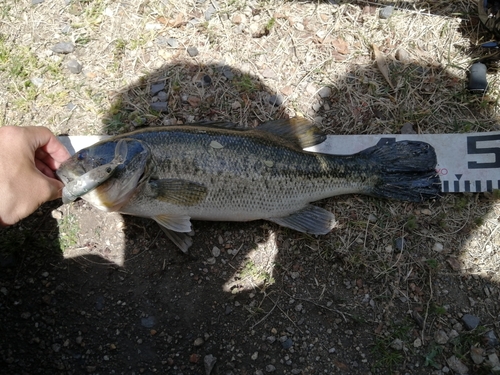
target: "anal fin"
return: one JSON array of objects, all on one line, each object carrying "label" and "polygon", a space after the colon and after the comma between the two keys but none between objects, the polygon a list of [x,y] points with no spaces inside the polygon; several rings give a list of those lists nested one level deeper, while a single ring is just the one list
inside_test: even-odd
[{"label": "anal fin", "polygon": [[301,210],[284,217],[273,218],[266,219],[282,226],[290,228],[300,232],[319,235],[324,235],[331,231],[336,224],[334,215],[330,212],[322,208],[313,205],[309,205]]},{"label": "anal fin", "polygon": [[176,232],[166,228],[165,227],[160,225],[161,228],[166,235],[182,252],[187,253],[189,248],[192,244],[192,239],[189,234]]}]

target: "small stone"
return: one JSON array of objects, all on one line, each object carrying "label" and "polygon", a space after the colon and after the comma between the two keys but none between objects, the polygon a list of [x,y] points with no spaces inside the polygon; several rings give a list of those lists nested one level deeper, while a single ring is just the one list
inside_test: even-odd
[{"label": "small stone", "polygon": [[204,14],[205,18],[206,21],[210,21],[210,20],[212,17],[216,12],[216,10],[213,5],[210,5],[207,9]]},{"label": "small stone", "polygon": [[496,336],[494,331],[492,329],[484,334],[482,338],[482,342],[486,348],[492,348],[496,346],[500,343]]},{"label": "small stone", "polygon": [[385,7],[381,9],[379,13],[379,17],[382,19],[388,19],[392,14],[394,10],[394,7],[392,6],[385,6]]},{"label": "small stone", "polygon": [[198,49],[195,47],[188,47],[187,49],[187,53],[188,53],[190,57],[194,57],[198,55],[199,53]]},{"label": "small stone", "polygon": [[410,57],[409,53],[405,50],[401,48],[400,48],[396,51],[395,55],[396,59],[401,62],[404,63],[409,63],[410,61]]},{"label": "small stone", "polygon": [[411,123],[405,123],[402,127],[400,131],[401,134],[416,134],[416,133],[413,128],[413,124]]},{"label": "small stone", "polygon": [[442,330],[437,330],[434,336],[435,341],[439,344],[443,345],[447,343],[449,339],[448,335]]},{"label": "small stone", "polygon": [[147,316],[149,317],[141,318],[141,324],[142,326],[147,328],[151,328],[156,324],[156,320],[154,316]]},{"label": "small stone", "polygon": [[150,91],[151,95],[153,96],[157,94],[165,88],[166,84],[164,81],[160,81],[162,82],[156,82],[151,84]]},{"label": "small stone", "polygon": [[284,350],[291,348],[293,346],[293,342],[292,339],[288,338],[282,342],[282,346]]},{"label": "small stone", "polygon": [[166,102],[155,102],[150,104],[150,108],[155,111],[157,112],[164,113],[168,112],[168,103]]},{"label": "small stone", "polygon": [[251,359],[255,361],[258,357],[258,352],[254,352],[251,356]]},{"label": "small stone", "polygon": [[275,342],[276,341],[276,337],[274,336],[269,336],[266,338],[267,342],[269,342],[271,344]]},{"label": "small stone", "polygon": [[44,0],[32,0],[31,3],[33,5],[35,5],[40,4],[44,2]]},{"label": "small stone", "polygon": [[484,360],[484,349],[480,347],[471,347],[470,354],[471,354],[471,358],[475,364],[481,364]]},{"label": "small stone", "polygon": [[274,70],[270,68],[265,68],[261,73],[264,78],[273,79],[277,79],[277,76]]},{"label": "small stone", "polygon": [[432,250],[438,252],[442,252],[444,248],[444,245],[442,243],[436,242],[433,246]]},{"label": "small stone", "polygon": [[52,218],[56,219],[57,220],[61,220],[63,218],[63,214],[62,211],[55,209],[56,210],[52,210],[51,214]]},{"label": "small stone", "polygon": [[464,323],[466,329],[470,331],[471,330],[475,329],[479,324],[480,323],[480,319],[478,317],[468,314],[464,314],[462,318],[462,322]]},{"label": "small stone", "polygon": [[209,354],[204,357],[205,374],[208,375],[210,375],[214,367],[217,360],[218,359],[211,354]]},{"label": "small stone", "polygon": [[234,78],[234,74],[230,68],[231,67],[224,66],[222,69],[222,73],[228,80],[232,80]]},{"label": "small stone", "polygon": [[43,85],[44,81],[44,79],[40,77],[35,77],[30,80],[30,81],[33,85],[39,88]]},{"label": "small stone", "polygon": [[231,108],[234,110],[240,109],[241,107],[241,103],[237,101],[236,101],[232,103]]},{"label": "small stone", "polygon": [[212,254],[215,258],[216,257],[220,256],[221,251],[220,250],[218,247],[214,246],[212,250]]},{"label": "small stone", "polygon": [[269,98],[269,103],[274,106],[279,106],[283,104],[283,98],[280,96],[282,95],[271,95]]},{"label": "small stone", "polygon": [[194,363],[198,363],[199,361],[201,356],[198,354],[191,354],[189,358],[189,362]]},{"label": "small stone", "polygon": [[58,352],[60,351],[61,347],[61,345],[57,343],[53,343],[55,344],[52,344],[52,350],[57,353]]},{"label": "small stone", "polygon": [[275,366],[270,364],[271,365],[267,365],[265,369],[266,369],[266,372],[273,372],[277,369],[276,368]]},{"label": "small stone", "polygon": [[448,366],[449,366],[451,370],[455,371],[457,374],[462,375],[466,375],[470,372],[469,371],[468,367],[461,362],[457,357],[453,356],[451,356],[451,357],[447,359]]},{"label": "small stone", "polygon": [[403,237],[399,237],[395,239],[395,247],[398,252],[404,251],[403,250],[405,246],[405,239]]},{"label": "small stone", "polygon": [[211,77],[208,75],[202,75],[204,76],[200,77],[197,76],[193,78],[193,82],[195,82],[198,87],[207,87],[211,85],[212,81]]},{"label": "small stone", "polygon": [[301,304],[299,304],[295,306],[295,311],[299,312],[302,311],[303,307],[303,305]]},{"label": "small stone", "polygon": [[318,91],[318,95],[323,99],[328,98],[331,96],[332,92],[331,88],[326,86],[324,87],[323,87]]},{"label": "small stone", "polygon": [[72,43],[68,42],[59,42],[52,47],[52,51],[56,53],[62,54],[66,54],[71,53],[74,51],[74,46]]},{"label": "small stone", "polygon": [[199,337],[200,338],[195,339],[194,343],[192,344],[196,347],[198,347],[204,344],[204,340],[203,339]]},{"label": "small stone", "polygon": [[8,290],[4,287],[2,287],[1,289],[0,287],[0,292],[5,296],[8,294]]},{"label": "small stone", "polygon": [[80,345],[83,341],[83,337],[81,336],[77,336],[75,340],[76,344]]},{"label": "small stone", "polygon": [[67,61],[67,65],[66,65],[69,71],[74,74],[78,74],[81,73],[82,69],[82,65],[75,59],[74,59]]},{"label": "small stone", "polygon": [[399,351],[403,349],[404,345],[402,340],[400,339],[396,339],[391,343],[390,347],[394,349]]},{"label": "small stone", "polygon": [[487,360],[489,367],[495,368],[496,367],[500,367],[500,361],[496,353],[492,353],[488,355],[488,360]]},{"label": "small stone", "polygon": [[377,217],[373,214],[370,213],[368,217],[368,221],[371,222],[375,222],[377,221]]},{"label": "small stone", "polygon": [[166,41],[169,46],[173,48],[177,48],[179,45],[178,41],[177,40],[177,39],[170,37],[169,39],[168,37]]},{"label": "small stone", "polygon": [[422,346],[422,342],[420,338],[416,338],[413,343],[413,346],[416,348],[418,348]]},{"label": "small stone", "polygon": [[234,24],[238,25],[245,22],[246,20],[246,19],[245,15],[241,14],[234,14],[231,20]]},{"label": "small stone", "polygon": [[168,94],[164,91],[160,91],[159,93],[158,91],[157,97],[160,102],[166,102],[168,98]]}]

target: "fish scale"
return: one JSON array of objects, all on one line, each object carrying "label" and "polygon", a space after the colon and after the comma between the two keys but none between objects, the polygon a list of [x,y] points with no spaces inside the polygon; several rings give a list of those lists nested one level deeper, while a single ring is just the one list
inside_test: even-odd
[{"label": "fish scale", "polygon": [[306,233],[326,234],[335,226],[335,219],[331,212],[309,203],[340,194],[359,193],[418,202],[437,197],[440,190],[440,181],[435,171],[436,156],[432,147],[424,142],[406,141],[372,147],[354,155],[342,156],[307,152],[302,149],[322,142],[325,138],[318,129],[303,119],[288,119],[265,123],[254,129],[235,129],[226,124],[203,125],[199,124],[145,129],[107,139],[77,153],[60,167],[57,173],[67,187],[78,186],[78,180],[94,175],[88,173],[112,162],[118,144],[127,152],[123,162],[117,166],[112,176],[104,178],[96,183],[86,181],[86,186],[95,187],[92,191],[69,191],[72,197],[82,193],[81,197],[101,209],[155,219],[179,248],[186,252],[192,241],[186,234],[191,231],[191,219],[221,221],[245,221],[263,219]]}]

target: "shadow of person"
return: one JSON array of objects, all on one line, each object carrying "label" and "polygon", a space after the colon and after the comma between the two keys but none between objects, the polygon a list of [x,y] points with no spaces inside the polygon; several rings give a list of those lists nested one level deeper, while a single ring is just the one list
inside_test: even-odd
[{"label": "shadow of person", "polygon": [[[429,291],[437,282],[454,295],[451,303],[446,295],[436,297],[439,303],[448,304],[447,314],[458,314],[468,294],[458,286],[466,273],[437,273],[450,257],[454,259],[477,227],[474,214],[488,214],[492,201],[480,195],[469,203],[459,196],[447,196],[441,201],[417,204],[350,195],[333,198],[317,203],[335,213],[340,226],[324,237],[309,236],[262,221],[244,223],[194,222],[194,241],[187,255],[180,252],[152,220],[100,212],[82,200],[56,208],[50,205],[18,225],[1,232],[2,254],[14,254],[3,263],[0,278],[0,351],[6,373],[62,373],[201,374],[238,374],[268,372],[313,374],[319,369],[326,372],[367,373],[380,354],[370,350],[379,338],[365,332],[387,323],[382,316],[395,306],[399,312],[390,316],[394,324],[404,324],[408,310],[433,314],[425,309]],[[273,118],[282,118],[293,114],[284,95],[269,90],[260,78],[224,65],[198,65],[185,62],[163,67],[114,95],[114,103],[104,121],[103,132],[114,134],[149,126],[160,126],[203,121],[233,121],[249,127]],[[439,91],[428,92],[425,82],[428,69],[441,80],[443,88],[464,92],[460,79],[437,66],[394,63],[395,92],[372,77],[373,70],[356,65],[346,77],[338,77],[321,96],[308,90],[316,118],[328,132],[349,133],[353,121],[365,123],[367,133],[396,133],[400,125],[389,121],[393,114],[383,102],[389,97],[397,101],[397,91],[412,88],[422,101],[400,104],[399,111],[408,111],[408,120],[420,120],[422,132],[432,132],[431,122],[439,116]],[[456,104],[456,117],[446,130],[465,131],[476,124],[458,121],[470,110],[488,110],[480,100],[465,95]],[[383,92],[375,107],[368,107],[356,93]],[[336,122],[329,113],[350,107],[344,123]],[[429,253],[436,241],[446,246],[440,253]],[[360,349],[357,353],[350,346],[354,339]],[[60,246],[45,247],[46,239]],[[29,241],[15,239],[28,233]]]}]

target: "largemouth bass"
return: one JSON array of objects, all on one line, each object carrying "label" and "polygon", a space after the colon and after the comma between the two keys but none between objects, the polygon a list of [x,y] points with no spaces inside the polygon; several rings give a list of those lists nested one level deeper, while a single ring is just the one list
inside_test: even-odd
[{"label": "largemouth bass", "polygon": [[334,214],[309,203],[335,195],[355,193],[418,202],[437,197],[440,191],[440,181],[435,170],[437,161],[435,151],[429,144],[415,141],[404,141],[372,147],[354,155],[344,156],[305,152],[303,148],[321,143],[326,137],[314,126],[302,119],[270,121],[252,129],[237,129],[226,123],[206,125],[196,124],[145,129],[113,137],[77,152],[60,167],[57,174],[67,186],[82,178],[87,179],[95,169],[112,164],[114,169],[112,174],[100,177],[91,190],[81,190],[81,197],[102,210],[150,218],[158,222],[167,235],[185,253],[193,241],[188,234],[192,229],[190,219],[220,221],[248,221],[262,219],[302,232],[319,235],[328,233],[335,225]]}]

